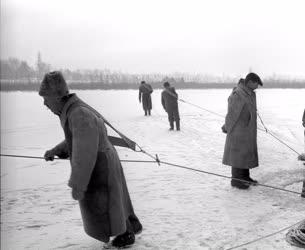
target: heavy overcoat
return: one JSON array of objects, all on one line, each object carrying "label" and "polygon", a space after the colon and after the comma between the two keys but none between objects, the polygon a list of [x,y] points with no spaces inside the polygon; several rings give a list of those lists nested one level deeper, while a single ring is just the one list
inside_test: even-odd
[{"label": "heavy overcoat", "polygon": [[56,155],[64,157],[66,155],[70,156],[71,170],[71,175],[68,185],[73,189],[84,192],[84,197],[79,203],[82,216],[84,229],[88,235],[96,239],[104,242],[108,242],[110,236],[118,235],[126,232],[126,222],[129,216],[134,214],[122,167],[117,153],[114,147],[109,141],[104,121],[95,110],[83,102],[73,93],[65,105],[60,116],[61,124],[64,130],[65,140],[53,149]]},{"label": "heavy overcoat", "polygon": [[179,112],[178,107],[178,95],[176,92],[174,87],[171,87],[164,89],[161,94],[161,102],[163,107],[166,111],[168,114],[168,118],[169,122],[178,121],[180,120]]},{"label": "heavy overcoat", "polygon": [[257,124],[256,101],[256,97],[255,92],[243,84],[239,84],[236,88],[234,88],[228,100],[228,111],[225,119],[225,123],[224,127],[227,132],[223,158],[223,164],[231,166],[236,168],[247,169],[253,168],[258,166],[257,137]]},{"label": "heavy overcoat", "polygon": [[142,104],[144,111],[149,110],[153,109],[152,108],[151,94],[153,91],[153,90],[150,84],[144,83],[142,83],[139,87],[139,100],[142,100]]},{"label": "heavy overcoat", "polygon": [[163,90],[161,94],[161,102],[163,107],[166,111],[176,109],[178,106],[178,95],[176,92],[174,87],[168,87],[168,88]]}]

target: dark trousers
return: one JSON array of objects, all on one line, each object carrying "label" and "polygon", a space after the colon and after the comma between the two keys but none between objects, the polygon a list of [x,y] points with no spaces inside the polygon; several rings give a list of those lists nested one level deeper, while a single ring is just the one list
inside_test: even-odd
[{"label": "dark trousers", "polygon": [[235,178],[239,179],[246,180],[250,177],[250,173],[249,169],[244,169],[236,168],[232,167],[231,169],[232,177]]},{"label": "dark trousers", "polygon": [[174,122],[176,122],[176,126],[177,130],[180,130],[180,118],[179,114],[178,105],[177,107],[173,107],[167,110],[169,123],[170,123],[170,126],[173,130],[174,126]]}]

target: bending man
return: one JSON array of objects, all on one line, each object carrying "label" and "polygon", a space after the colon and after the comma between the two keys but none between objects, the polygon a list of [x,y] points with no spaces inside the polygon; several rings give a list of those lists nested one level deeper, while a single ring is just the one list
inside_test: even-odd
[{"label": "bending man", "polygon": [[122,247],[130,245],[135,242],[135,234],[142,230],[142,226],[134,212],[127,187],[122,167],[117,152],[107,136],[107,131],[102,116],[96,111],[77,97],[76,94],[70,94],[65,81],[61,73],[56,71],[45,75],[40,87],[39,94],[44,99],[44,103],[55,115],[59,116],[60,120],[65,136],[65,140],[50,150],[46,151],[45,156],[46,161],[53,160],[55,156],[62,158],[70,158],[71,170],[70,180],[68,184],[72,190],[72,195],[73,199],[78,200],[82,216],[84,229],[88,235],[103,242],[108,242],[111,236],[116,236],[111,244],[116,247]]}]

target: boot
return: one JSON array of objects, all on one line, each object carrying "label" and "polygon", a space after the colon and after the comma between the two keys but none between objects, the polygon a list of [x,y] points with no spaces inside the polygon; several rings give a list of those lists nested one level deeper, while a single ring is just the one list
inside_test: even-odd
[{"label": "boot", "polygon": [[151,116],[151,110],[148,110],[148,115]]},{"label": "boot", "polygon": [[143,110],[145,111],[145,116],[147,116],[147,110]]},{"label": "boot", "polygon": [[[248,189],[250,186],[250,184],[242,181],[239,181],[241,180],[243,180],[243,169],[240,169],[232,167],[232,178],[236,178],[236,179],[232,179],[231,182],[231,186],[234,187],[238,188],[239,189]],[[239,179],[241,179],[239,180],[237,180]]]},{"label": "boot", "polygon": [[133,232],[126,231],[124,234],[119,235],[114,238],[112,242],[112,246],[119,248],[127,247],[134,244],[135,240],[135,236]]},{"label": "boot", "polygon": [[180,131],[180,121],[178,121],[180,120],[176,121],[176,130],[179,131]]},{"label": "boot", "polygon": [[243,179],[250,182],[249,183],[249,184],[255,186],[258,184],[258,181],[251,178],[250,175],[250,170],[248,169],[243,169]]},{"label": "boot", "polygon": [[170,123],[170,129],[168,130],[174,130],[174,122],[172,120]]}]

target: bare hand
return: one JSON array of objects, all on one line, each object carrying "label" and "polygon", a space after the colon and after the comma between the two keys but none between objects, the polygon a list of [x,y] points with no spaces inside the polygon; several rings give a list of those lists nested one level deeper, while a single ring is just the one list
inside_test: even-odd
[{"label": "bare hand", "polygon": [[225,126],[224,124],[221,128],[223,133],[227,133],[227,131],[225,127]]},{"label": "bare hand", "polygon": [[84,193],[83,191],[79,191],[75,189],[72,189],[72,198],[75,200],[82,200],[84,197]]}]

